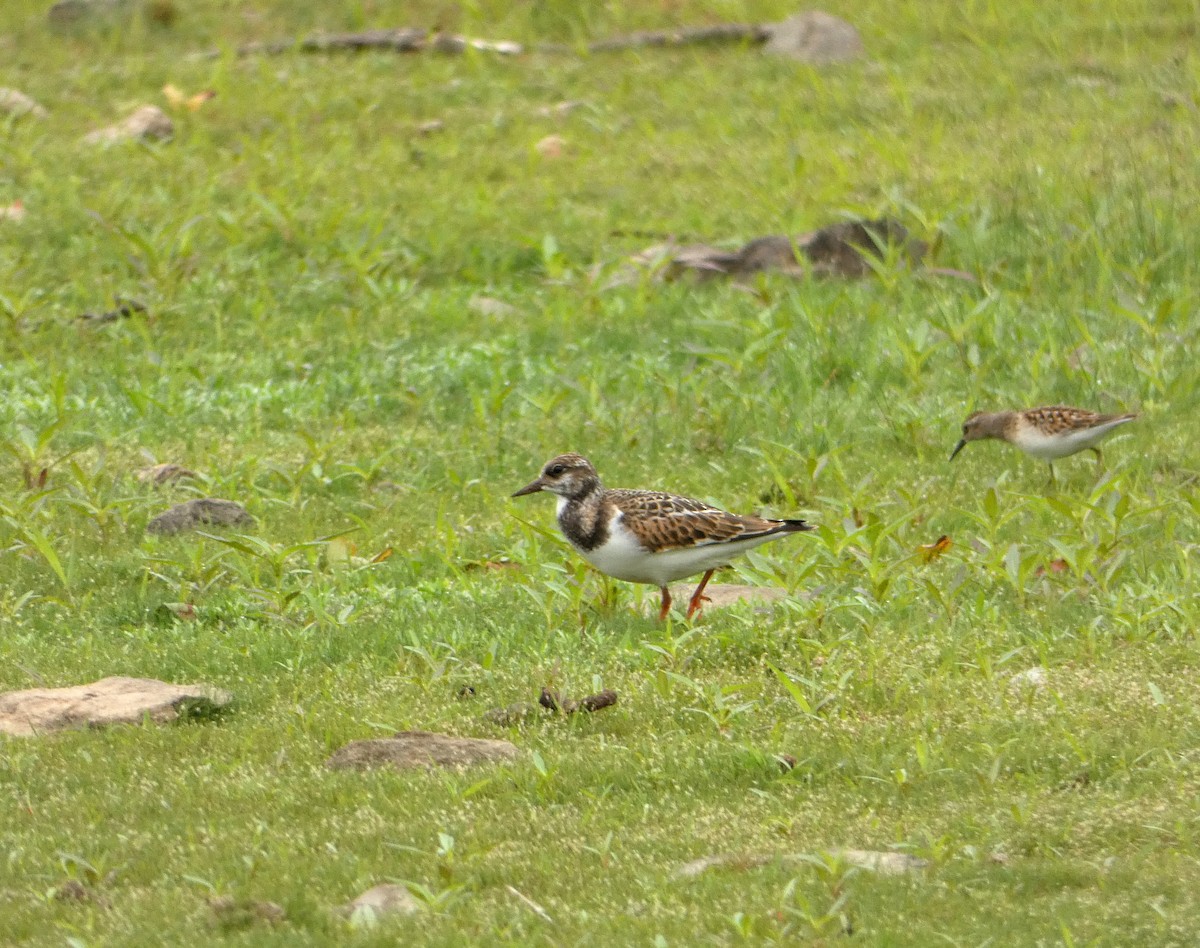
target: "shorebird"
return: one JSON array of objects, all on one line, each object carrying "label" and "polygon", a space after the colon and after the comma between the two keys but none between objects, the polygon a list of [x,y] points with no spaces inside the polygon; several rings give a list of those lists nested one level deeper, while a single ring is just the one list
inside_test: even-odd
[{"label": "shorebird", "polygon": [[620,580],[658,586],[662,593],[660,621],[668,616],[672,601],[667,584],[703,572],[703,576],[689,602],[686,618],[691,619],[704,602],[703,590],[717,568],[728,564],[732,558],[785,535],[815,529],[802,520],[778,520],[732,514],[698,500],[654,490],[605,489],[593,465],[579,454],[564,454],[547,461],[538,478],[513,494],[513,498],[547,490],[557,496],[557,519],[561,531],[578,553],[600,572]]},{"label": "shorebird", "polygon": [[968,442],[990,438],[1006,441],[1033,457],[1048,461],[1050,468],[1050,480],[1054,480],[1053,461],[1086,450],[1092,450],[1102,462],[1099,443],[1120,426],[1138,417],[1138,413],[1100,414],[1087,410],[1064,406],[1047,406],[1018,411],[976,412],[967,417],[962,427],[962,437],[949,458],[953,460]]}]

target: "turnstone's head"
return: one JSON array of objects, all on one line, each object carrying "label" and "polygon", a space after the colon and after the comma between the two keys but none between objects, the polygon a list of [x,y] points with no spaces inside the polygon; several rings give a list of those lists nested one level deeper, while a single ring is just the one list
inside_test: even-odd
[{"label": "turnstone's head", "polygon": [[950,461],[956,456],[968,442],[990,438],[1003,438],[1011,412],[988,412],[976,411],[969,415],[965,420],[962,426],[962,436],[951,455]]},{"label": "turnstone's head", "polygon": [[568,499],[584,496],[600,488],[600,481],[596,470],[587,459],[577,454],[569,453],[555,457],[546,463],[539,477],[512,495],[517,497],[545,490]]}]

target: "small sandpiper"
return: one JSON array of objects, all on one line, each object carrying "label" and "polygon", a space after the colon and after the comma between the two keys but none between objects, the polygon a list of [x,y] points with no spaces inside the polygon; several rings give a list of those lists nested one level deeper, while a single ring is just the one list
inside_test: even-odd
[{"label": "small sandpiper", "polygon": [[976,412],[967,417],[962,428],[962,437],[949,458],[953,460],[968,442],[990,438],[1004,440],[1030,455],[1048,462],[1050,467],[1050,480],[1054,479],[1053,461],[1086,450],[1092,450],[1102,462],[1099,443],[1118,427],[1138,417],[1138,413],[1100,414],[1087,410],[1064,406],[1048,406],[1019,411]]},{"label": "small sandpiper", "polygon": [[703,577],[690,600],[687,615],[689,621],[701,607],[704,589],[716,568],[727,565],[733,557],[788,534],[815,529],[803,520],[778,520],[732,514],[697,500],[662,492],[604,488],[592,463],[578,454],[562,454],[546,463],[539,477],[513,494],[513,498],[545,490],[557,495],[557,521],[566,539],[596,570],[623,581],[657,585],[662,595],[660,622],[668,616],[671,604],[668,583],[703,572]]}]

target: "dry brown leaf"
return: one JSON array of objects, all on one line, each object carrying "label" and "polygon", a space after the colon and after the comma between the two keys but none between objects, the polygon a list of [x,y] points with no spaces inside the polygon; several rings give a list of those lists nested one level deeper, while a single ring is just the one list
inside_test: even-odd
[{"label": "dry brown leaf", "polygon": [[942,535],[933,543],[920,545],[916,551],[921,555],[923,563],[928,563],[939,557],[948,549],[952,546],[952,540],[946,535]]},{"label": "dry brown leaf", "polygon": [[216,92],[210,89],[201,91],[190,96],[171,83],[162,87],[162,92],[170,107],[177,110],[186,109],[193,112],[198,110],[203,104],[216,96]]},{"label": "dry brown leaf", "polygon": [[1046,566],[1038,566],[1034,575],[1038,577],[1044,576],[1048,573],[1061,573],[1069,570],[1069,565],[1066,560],[1060,558],[1049,562]]},{"label": "dry brown leaf", "polygon": [[185,104],[189,111],[196,111],[206,102],[214,98],[217,93],[213,90],[203,90],[189,97]]}]

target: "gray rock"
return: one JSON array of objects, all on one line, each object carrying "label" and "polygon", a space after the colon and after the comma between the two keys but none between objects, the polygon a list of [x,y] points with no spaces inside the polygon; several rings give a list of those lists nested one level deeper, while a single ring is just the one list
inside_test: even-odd
[{"label": "gray rock", "polygon": [[849,278],[859,278],[871,275],[873,270],[868,258],[883,260],[888,248],[895,247],[911,267],[919,264],[930,248],[922,241],[913,237],[904,225],[889,217],[875,220],[858,219],[839,222],[797,237],[796,243],[812,266],[813,274]]},{"label": "gray rock", "polygon": [[253,524],[255,519],[239,504],[233,501],[216,498],[199,498],[173,506],[147,523],[147,532],[165,535],[171,535],[197,528],[202,525],[227,526]]},{"label": "gray rock", "polygon": [[84,144],[110,144],[121,141],[160,141],[172,137],[174,130],[174,123],[159,107],[144,104],[124,120],[114,125],[91,132],[83,137]]},{"label": "gray rock", "polygon": [[0,733],[18,736],[35,736],[71,728],[96,727],[122,723],[140,723],[145,720],[160,723],[172,722],[182,714],[208,713],[227,706],[232,699],[228,692],[204,684],[176,685],[156,680],[124,677],[109,677],[91,684],[51,689],[39,688],[0,694]]},{"label": "gray rock", "polygon": [[352,923],[370,925],[380,918],[391,915],[410,915],[420,910],[421,905],[405,886],[398,884],[380,884],[364,892],[343,907],[342,912],[347,915]]},{"label": "gray rock", "polygon": [[688,277],[701,281],[722,277],[742,280],[762,272],[774,272],[797,278],[808,275],[859,278],[873,274],[872,261],[884,260],[893,247],[909,266],[918,266],[929,249],[925,243],[913,237],[905,226],[889,217],[875,220],[861,219],[841,221],[815,231],[795,236],[769,235],[751,240],[737,250],[726,250],[707,244],[678,244],[672,240],[652,246],[633,256],[605,283],[605,288],[637,284],[646,279],[668,282]]},{"label": "gray rock", "polygon": [[790,275],[803,275],[804,271],[797,259],[793,239],[786,236],[778,235],[769,235],[751,241],[744,245],[738,253],[738,273],[749,274],[773,270],[781,271]]},{"label": "gray rock", "polygon": [[861,56],[864,48],[860,35],[853,25],[842,19],[822,11],[807,11],[768,27],[770,36],[763,48],[767,54],[782,56],[817,65],[850,61]]},{"label": "gray rock", "polygon": [[445,767],[464,767],[482,763],[512,761],[519,755],[518,748],[510,742],[501,740],[465,738],[420,731],[406,731],[389,738],[354,741],[341,748],[325,762],[332,769],[366,770],[381,767],[401,769],[438,766]]}]

